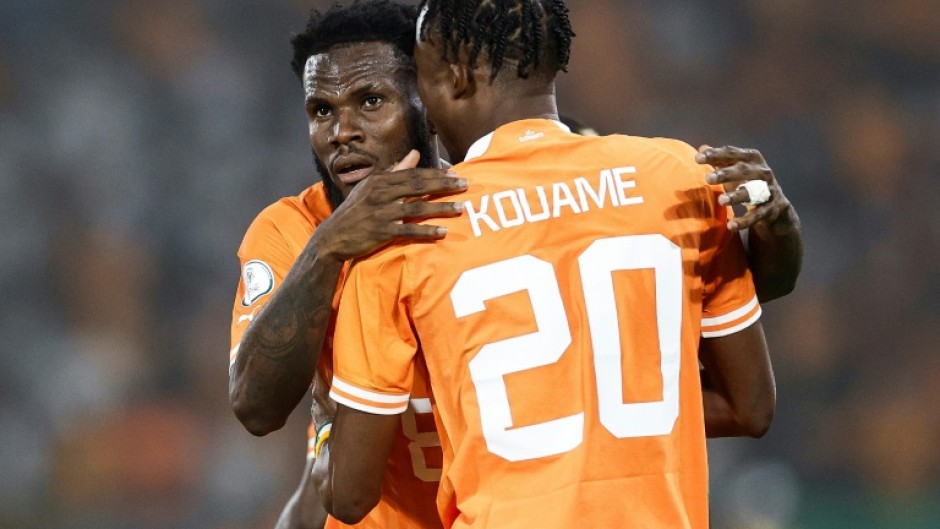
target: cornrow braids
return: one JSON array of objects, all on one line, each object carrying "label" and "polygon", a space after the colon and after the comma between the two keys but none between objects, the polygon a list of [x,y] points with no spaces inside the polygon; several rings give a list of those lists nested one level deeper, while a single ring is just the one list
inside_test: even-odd
[{"label": "cornrow braids", "polygon": [[423,0],[418,11],[426,10],[418,38],[425,39],[432,24],[442,41],[442,60],[456,62],[462,49],[466,49],[470,67],[476,67],[480,56],[485,52],[491,67],[491,82],[495,81],[507,58],[517,62],[516,75],[525,79],[533,72],[541,69],[554,73],[567,70],[572,39],[575,35],[571,26],[568,9],[563,0]]}]

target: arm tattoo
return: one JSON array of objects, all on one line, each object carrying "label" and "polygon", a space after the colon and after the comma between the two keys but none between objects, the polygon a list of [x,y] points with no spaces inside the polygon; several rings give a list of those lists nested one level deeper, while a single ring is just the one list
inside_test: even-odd
[{"label": "arm tattoo", "polygon": [[298,259],[280,287],[246,332],[230,380],[230,397],[239,417],[262,418],[266,424],[282,424],[306,392],[314,375],[332,311],[332,304],[342,268],[342,262],[319,259],[314,249],[308,246]]}]

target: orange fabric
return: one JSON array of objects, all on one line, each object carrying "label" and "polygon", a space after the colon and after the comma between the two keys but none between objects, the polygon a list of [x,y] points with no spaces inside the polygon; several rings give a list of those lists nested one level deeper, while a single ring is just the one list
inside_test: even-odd
[{"label": "orange fabric", "polygon": [[[332,213],[323,184],[316,184],[297,196],[285,198],[265,209],[250,226],[238,251],[243,273],[237,289],[232,316],[230,366],[238,357],[237,347],[252,320],[272,297],[315,230]],[[364,520],[352,527],[367,529],[437,528],[441,526],[435,505],[435,498],[439,480],[442,456],[430,409],[429,392],[421,380],[408,406],[412,411],[403,415],[402,426],[390,457],[382,498],[379,504]],[[327,381],[331,380],[333,359],[332,332],[328,332],[318,368]],[[246,269],[263,276],[270,270],[273,285],[267,289],[266,277],[247,279]],[[308,457],[312,457],[312,440],[316,433],[315,424],[308,429]],[[349,527],[330,517],[326,527],[331,528]],[[341,289],[337,289],[333,304],[335,310],[338,305]],[[251,292],[251,285],[263,287]],[[335,313],[330,328],[335,325]]]},{"label": "orange fabric", "polygon": [[508,124],[475,145],[456,171],[470,182],[462,218],[433,221],[449,228],[447,239],[433,244],[391,246],[353,265],[345,288],[335,334],[337,349],[334,382],[356,396],[344,403],[369,411],[414,393],[415,365],[426,362],[435,401],[435,415],[444,450],[444,469],[437,503],[446,527],[552,528],[617,527],[706,528],[708,523],[705,435],[697,353],[704,320],[715,336],[746,328],[761,313],[740,239],[726,229],[728,210],[717,205],[718,188],[704,184],[709,168],[694,164],[694,149],[675,140],[613,136],[596,139],[572,135],[550,120],[529,120]]}]

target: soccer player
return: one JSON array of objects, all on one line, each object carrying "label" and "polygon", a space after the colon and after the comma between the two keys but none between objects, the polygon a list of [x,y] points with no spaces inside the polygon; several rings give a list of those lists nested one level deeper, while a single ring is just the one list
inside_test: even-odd
[{"label": "soccer player", "polygon": [[[307,387],[323,335],[322,327],[332,320],[322,316],[332,310],[332,300],[339,294],[335,285],[315,279],[330,276],[331,263],[327,252],[320,256],[324,242],[341,234],[345,236],[337,245],[350,255],[366,253],[387,241],[400,226],[394,221],[405,206],[414,212],[417,206],[397,204],[396,193],[401,193],[399,176],[380,171],[371,175],[365,188],[339,208],[349,188],[325,167],[331,153],[322,156],[316,150],[319,173],[330,177],[299,196],[283,200],[262,213],[249,230],[240,253],[244,273],[233,315],[232,405],[249,430],[261,435],[280,427]],[[414,22],[402,17],[401,7],[385,2],[366,2],[361,5],[337,9],[325,16],[313,15],[307,30],[295,42],[294,69],[300,77],[315,48],[370,42],[400,43],[405,34],[409,53]],[[412,419],[405,415],[402,434],[408,440],[408,453],[403,458],[413,471],[433,481],[437,448],[433,447],[435,437],[426,415],[418,413]],[[308,463],[300,488],[288,506],[280,523],[285,527],[318,527],[322,514],[309,500],[312,489]],[[792,261],[779,230],[768,237],[753,237],[750,245],[764,244],[763,250],[755,253],[755,263],[771,263],[765,269],[780,276],[781,264]],[[377,129],[369,128],[351,137],[350,146],[366,141],[374,152],[388,161],[396,158],[379,152],[385,147],[371,140]],[[733,148],[714,151],[714,160],[738,168]],[[413,86],[407,82],[390,88],[403,91],[400,97],[414,101]],[[401,121],[409,120],[408,105],[396,105],[391,112]],[[773,201],[755,211],[761,212],[780,207],[782,194],[775,194]],[[311,130],[323,130],[335,122],[311,119]],[[423,497],[416,491],[414,497],[430,506],[433,486],[430,492]],[[372,64],[374,76],[387,75],[381,64]],[[771,275],[758,276],[758,284],[772,284]],[[415,400],[417,411],[427,411],[425,401]],[[331,353],[328,339],[324,348],[327,366]],[[407,148],[394,142],[387,147],[402,152]],[[351,60],[340,69],[363,67]],[[309,237],[313,229],[317,229],[318,242]],[[315,295],[305,299],[298,294],[312,291]],[[407,470],[404,483],[398,490],[408,490]],[[405,30],[395,25],[404,22],[411,25]],[[774,176],[763,163],[772,185]],[[416,232],[416,237],[427,236],[432,232]],[[346,120],[345,126],[355,126],[354,120]],[[431,181],[436,177],[427,172],[423,174]],[[393,185],[399,185],[398,191],[390,192]],[[335,218],[325,221],[335,210]]]},{"label": "soccer player", "polygon": [[[463,190],[466,184],[440,169],[415,168],[419,157],[424,166],[439,161],[416,90],[413,54],[415,8],[372,1],[312,16],[305,31],[293,39],[295,73],[303,80],[312,149],[322,182],[266,208],[251,225],[238,252],[243,271],[233,310],[230,376],[231,399],[235,412],[250,431],[261,436],[280,427],[310,385],[317,366],[328,380],[333,353],[330,336],[346,260],[371,252],[392,240],[426,241],[444,236],[436,226],[401,221],[459,214],[461,205],[447,202],[430,203],[420,197]],[[373,528],[440,527],[434,501],[440,470],[440,451],[427,396],[416,392],[410,401],[410,412],[402,415],[382,502],[358,527]],[[308,499],[309,463],[301,489],[280,521],[286,526],[296,523],[322,525],[323,514]],[[397,172],[386,171],[403,158]],[[335,520],[329,520],[327,527],[342,526]]]},{"label": "soccer player", "polygon": [[[557,119],[553,79],[567,64],[572,33],[562,0],[429,0],[423,3],[415,50],[420,94],[447,150],[459,163],[453,170],[470,181],[462,217],[439,220],[449,236],[432,244],[393,244],[357,262],[349,272],[335,332],[336,353],[331,397],[338,402],[335,422],[313,471],[327,476],[316,484],[328,512],[351,524],[369,512],[381,496],[383,475],[400,419],[424,370],[430,376],[433,408],[445,455],[438,505],[445,527],[708,527],[705,434],[761,436],[768,428],[775,404],[773,378],[759,317],[760,309],[741,240],[727,228],[733,215],[718,203],[725,190],[705,184],[710,169],[696,164],[696,150],[678,141],[620,136],[596,138],[573,135]],[[705,391],[698,376],[700,359],[711,384]]]}]

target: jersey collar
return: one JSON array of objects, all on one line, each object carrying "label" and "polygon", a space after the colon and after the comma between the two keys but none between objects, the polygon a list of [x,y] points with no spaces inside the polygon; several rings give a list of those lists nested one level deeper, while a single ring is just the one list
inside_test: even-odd
[{"label": "jersey collar", "polygon": [[565,132],[570,133],[570,128],[560,121],[549,119],[531,119],[512,122],[504,125],[479,139],[470,146],[463,161],[466,162],[483,156],[489,148],[492,142],[494,135],[498,132],[502,132],[506,129],[521,127],[529,129],[539,128],[547,124],[554,126]]}]

